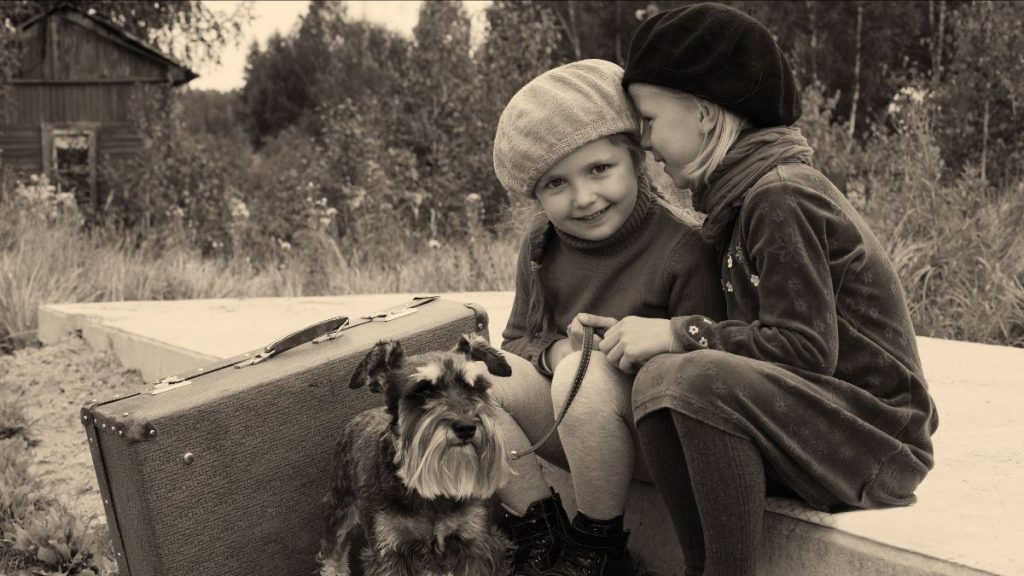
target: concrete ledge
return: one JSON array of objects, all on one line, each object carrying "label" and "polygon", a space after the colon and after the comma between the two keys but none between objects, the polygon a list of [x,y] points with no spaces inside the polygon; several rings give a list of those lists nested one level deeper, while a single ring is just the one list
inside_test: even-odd
[{"label": "concrete ledge", "polygon": [[[926,338],[917,339],[929,384],[940,414],[940,427],[935,437],[936,467],[918,490],[919,503],[908,508],[823,514],[790,500],[771,500],[765,516],[765,575],[802,574],[967,575],[994,574],[1007,576],[1024,574],[1024,487],[1024,417],[1020,410],[1024,387],[1024,350]],[[273,298],[45,305],[40,308],[39,340],[49,344],[77,331],[94,347],[112,349],[126,367],[139,368],[148,382],[260,347],[282,335],[324,318],[345,314],[353,316],[393,306],[409,299],[410,293],[310,298]],[[630,543],[650,569],[666,576],[682,573],[681,555],[659,495],[651,485],[636,483],[630,496],[626,519],[633,532]],[[513,302],[510,291],[445,294],[445,298],[481,304],[489,311],[491,340],[498,343]],[[550,466],[545,475],[574,508],[570,479],[566,473]]]}]

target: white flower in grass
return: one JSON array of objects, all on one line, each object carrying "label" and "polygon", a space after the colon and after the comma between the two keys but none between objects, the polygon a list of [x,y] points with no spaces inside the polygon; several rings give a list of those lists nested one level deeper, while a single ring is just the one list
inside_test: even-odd
[{"label": "white flower in grass", "polygon": [[707,337],[701,337],[699,341],[699,344],[704,347],[706,347],[708,346],[708,342],[706,338]]},{"label": "white flower in grass", "polygon": [[751,275],[751,281],[753,285],[753,286],[758,287],[760,282],[760,279],[758,275]]},{"label": "white flower in grass", "polygon": [[697,326],[693,325],[691,325],[688,330],[691,335],[695,335],[697,334],[699,330]]}]

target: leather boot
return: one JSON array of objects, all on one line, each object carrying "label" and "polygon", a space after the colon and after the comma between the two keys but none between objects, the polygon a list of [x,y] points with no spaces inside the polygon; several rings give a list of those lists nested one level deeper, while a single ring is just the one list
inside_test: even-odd
[{"label": "leather boot", "polygon": [[523,517],[518,517],[506,512],[502,522],[513,541],[516,547],[513,554],[512,576],[540,576],[557,561],[568,538],[569,522],[559,496],[552,491],[551,497],[535,502],[529,506]]},{"label": "leather boot", "polygon": [[593,520],[585,517],[582,513],[578,513],[572,524],[569,539],[558,562],[541,576],[632,576],[632,566],[626,545],[629,533],[622,529],[621,519],[606,522]]}]

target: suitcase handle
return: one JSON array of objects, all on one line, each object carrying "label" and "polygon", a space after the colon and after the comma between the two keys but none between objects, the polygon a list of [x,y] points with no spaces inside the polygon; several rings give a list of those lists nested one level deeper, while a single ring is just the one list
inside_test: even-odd
[{"label": "suitcase handle", "polygon": [[410,301],[390,309],[363,316],[354,322],[350,321],[348,317],[340,316],[325,320],[309,326],[286,336],[268,345],[259,353],[234,365],[235,368],[244,368],[261,362],[296,346],[310,342],[316,344],[336,338],[345,330],[363,324],[376,321],[387,322],[415,312],[419,306],[437,300],[440,296],[417,296]]},{"label": "suitcase handle", "polygon": [[321,321],[301,329],[265,346],[263,351],[242,362],[235,364],[235,368],[241,368],[255,364],[300,345],[310,342],[317,338],[336,331],[349,324],[349,318],[345,316],[340,316]]}]

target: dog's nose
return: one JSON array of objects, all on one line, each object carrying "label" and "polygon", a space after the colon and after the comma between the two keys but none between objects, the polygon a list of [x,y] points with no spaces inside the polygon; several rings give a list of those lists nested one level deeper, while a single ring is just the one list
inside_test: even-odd
[{"label": "dog's nose", "polygon": [[476,431],[476,424],[472,422],[461,421],[453,422],[451,426],[457,438],[463,441],[469,441],[474,435]]}]

